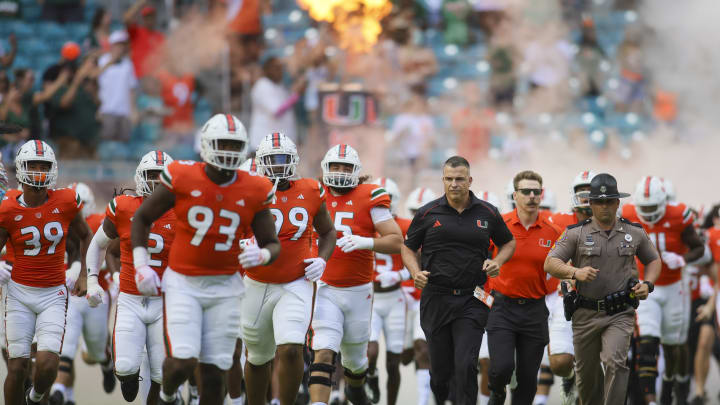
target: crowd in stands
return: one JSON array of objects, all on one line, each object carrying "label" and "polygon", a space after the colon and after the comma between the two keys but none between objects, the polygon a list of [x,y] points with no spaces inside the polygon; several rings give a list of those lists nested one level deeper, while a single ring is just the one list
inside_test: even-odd
[{"label": "crowd in stands", "polygon": [[628,145],[656,125],[672,125],[677,115],[674,95],[653,83],[644,61],[642,16],[633,0],[557,0],[548,2],[485,0],[393,0],[393,11],[382,20],[383,31],[372,50],[360,56],[341,49],[331,24],[315,22],[294,0],[136,0],[0,0],[0,120],[23,126],[23,133],[0,137],[3,160],[10,161],[16,147],[27,139],[43,139],[56,145],[62,159],[136,160],[150,145],[165,149],[176,158],[194,158],[196,128],[214,112],[232,112],[246,124],[253,145],[278,126],[301,145],[323,141],[333,126],[323,121],[322,91],[350,85],[375,97],[386,143],[398,146],[402,160],[415,169],[443,161],[446,154],[458,149],[471,159],[510,158],[524,136],[547,136],[571,140],[582,139],[593,148],[607,148],[613,138]]}]

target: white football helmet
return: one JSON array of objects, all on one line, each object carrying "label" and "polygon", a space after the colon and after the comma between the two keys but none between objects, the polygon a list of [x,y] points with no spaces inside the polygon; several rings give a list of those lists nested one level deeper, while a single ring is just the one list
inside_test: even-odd
[{"label": "white football helmet", "polygon": [[571,209],[582,208],[589,208],[589,202],[588,197],[589,195],[589,191],[584,191],[578,192],[577,189],[583,186],[589,186],[593,177],[595,176],[595,173],[589,170],[579,173],[574,179],[572,183],[570,191],[571,195]]},{"label": "white football helmet", "polygon": [[406,208],[409,212],[410,216],[414,216],[416,211],[423,206],[434,200],[438,198],[435,192],[430,189],[423,187],[418,187],[410,192],[406,201]]},{"label": "white football helmet", "polygon": [[[321,162],[323,177],[323,182],[326,186],[338,188],[355,188],[359,183],[360,173],[362,166],[357,151],[349,145],[345,144],[341,144],[331,147],[328,151]],[[353,169],[351,173],[341,172],[330,172],[330,163],[340,163],[352,165]]]},{"label": "white football helmet", "polygon": [[391,204],[390,208],[393,215],[397,215],[398,209],[398,204],[400,203],[401,195],[398,185],[391,179],[386,177],[382,177],[375,179],[372,183],[382,186],[386,190],[389,195],[391,199]]},{"label": "white football helmet", "polygon": [[499,198],[495,193],[488,191],[480,191],[476,193],[476,195],[479,199],[486,201],[493,205],[496,209],[501,210],[501,202]]},{"label": "white football helmet", "polygon": [[[58,170],[57,161],[53,149],[45,142],[38,140],[32,140],[25,143],[19,150],[15,160],[16,170],[16,176],[19,183],[25,184],[36,187],[51,188],[55,186],[58,174]],[[28,162],[39,162],[49,162],[51,166],[48,172],[38,171],[30,171],[28,168]]]},{"label": "white football helmet", "polygon": [[256,154],[257,172],[273,180],[278,179],[282,180],[292,178],[295,176],[299,161],[299,157],[296,146],[292,140],[280,132],[274,132],[274,133],[266,135],[259,145]]},{"label": "white football helmet", "polygon": [[511,207],[511,211],[515,209],[515,202],[513,196],[514,190],[515,192],[514,185],[512,178],[506,187],[505,191],[505,195],[509,205]]},{"label": "white football helmet", "polygon": [[85,218],[86,217],[95,212],[95,200],[93,192],[87,184],[80,182],[70,184],[70,188],[74,189],[80,198],[83,203],[82,214]]},{"label": "white football helmet", "polygon": [[556,212],[556,197],[553,191],[546,188],[543,191],[542,198],[540,203],[539,208],[544,210],[548,210],[551,212]]},{"label": "white football helmet", "polygon": [[657,222],[664,216],[667,202],[667,197],[662,180],[658,177],[652,176],[648,176],[642,178],[637,184],[633,198],[637,211],[638,216],[641,221],[647,224],[653,224]]},{"label": "white football helmet", "polygon": [[[239,119],[230,114],[216,114],[205,123],[200,131],[200,155],[203,161],[219,169],[232,170],[237,170],[247,158],[248,148],[248,136],[245,128]],[[226,140],[242,142],[242,147],[240,151],[219,150],[219,141]]]},{"label": "white football helmet", "polygon": [[251,172],[257,172],[257,167],[256,160],[253,158],[249,158],[244,162],[243,162],[239,169],[244,171]]},{"label": "white football helmet", "polygon": [[661,178],[666,193],[667,201],[670,202],[675,202],[676,200],[676,192],[674,186],[674,185],[670,180],[665,178]]},{"label": "white football helmet", "polygon": [[136,192],[138,196],[147,196],[151,194],[156,186],[159,182],[159,180],[148,180],[148,171],[163,171],[165,167],[173,161],[170,155],[160,150],[155,150],[147,153],[142,157],[136,169],[134,180],[136,184]]}]

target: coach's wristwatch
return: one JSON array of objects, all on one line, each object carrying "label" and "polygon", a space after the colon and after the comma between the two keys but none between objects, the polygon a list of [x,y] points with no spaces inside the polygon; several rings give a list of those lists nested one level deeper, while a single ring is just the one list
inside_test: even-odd
[{"label": "coach's wristwatch", "polygon": [[642,281],[648,286],[649,290],[649,293],[652,293],[654,290],[654,283],[647,281]]}]

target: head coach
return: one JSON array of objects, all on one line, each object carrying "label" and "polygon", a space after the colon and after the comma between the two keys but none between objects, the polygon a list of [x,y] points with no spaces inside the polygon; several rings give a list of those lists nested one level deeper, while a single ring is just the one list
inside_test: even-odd
[{"label": "head coach", "polygon": [[[420,305],[421,326],[426,336],[430,358],[431,387],[437,403],[443,403],[447,399],[451,389],[455,390],[455,405],[475,404],[477,400],[477,361],[482,338],[489,311],[488,307],[474,296],[475,287],[484,285],[488,276],[496,277],[500,268],[514,253],[515,242],[502,217],[494,206],[477,198],[470,190],[471,180],[468,160],[455,155],[446,161],[443,168],[444,195],[420,208],[413,219],[401,252],[404,264],[414,278],[416,287],[423,289]],[[487,259],[491,240],[498,249],[498,253],[493,260]],[[416,255],[420,250],[420,261]]]}]

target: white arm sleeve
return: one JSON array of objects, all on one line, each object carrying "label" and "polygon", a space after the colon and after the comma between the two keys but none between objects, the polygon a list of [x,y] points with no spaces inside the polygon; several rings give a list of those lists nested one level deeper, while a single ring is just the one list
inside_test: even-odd
[{"label": "white arm sleeve", "polygon": [[383,207],[373,207],[370,212],[373,224],[377,224],[388,220],[392,220],[393,218],[392,214],[389,208]]},{"label": "white arm sleeve", "polygon": [[99,275],[100,265],[105,256],[105,252],[111,240],[105,233],[102,226],[100,227],[92,239],[87,251],[86,261],[86,265],[88,276],[93,275]]}]

